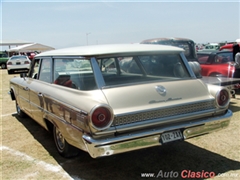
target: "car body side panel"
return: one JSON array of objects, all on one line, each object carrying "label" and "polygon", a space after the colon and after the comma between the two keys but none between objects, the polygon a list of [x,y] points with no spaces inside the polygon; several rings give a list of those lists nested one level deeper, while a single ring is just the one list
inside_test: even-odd
[{"label": "car body side panel", "polygon": [[206,64],[201,64],[202,71],[202,75],[205,76],[212,76],[218,74],[223,75],[221,76],[232,77],[234,71],[234,67],[232,65],[228,64],[220,64],[222,65],[214,64],[210,64],[204,65]]},{"label": "car body side panel", "polygon": [[[100,103],[105,104],[107,103],[104,96],[101,90],[95,90],[96,99],[90,98],[92,93],[87,92],[81,92],[78,90],[57,85],[53,85],[49,83],[41,82],[41,81],[29,78],[25,78],[21,84],[28,88],[28,91],[23,91],[20,85],[19,92],[18,96],[21,102],[20,106],[23,111],[26,112],[26,107],[29,107],[28,114],[29,116],[46,129],[48,129],[45,121],[46,119],[58,127],[68,143],[85,150],[85,146],[81,139],[83,132],[87,133],[87,134],[91,133],[89,126],[89,113],[94,106]],[[16,81],[22,78],[15,78]],[[46,88],[39,88],[43,86]],[[74,93],[77,96],[73,96]],[[84,102],[88,102],[85,105]],[[63,98],[65,100],[63,103]]]}]

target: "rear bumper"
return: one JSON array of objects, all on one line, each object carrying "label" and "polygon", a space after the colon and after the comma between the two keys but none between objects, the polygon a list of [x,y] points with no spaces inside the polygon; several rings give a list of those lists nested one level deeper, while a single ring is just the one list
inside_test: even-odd
[{"label": "rear bumper", "polygon": [[94,158],[122,153],[145,148],[162,145],[161,141],[160,143],[161,134],[168,131],[180,130],[183,132],[184,140],[193,137],[220,130],[227,127],[229,125],[232,113],[229,109],[225,114],[221,116],[204,119],[194,122],[189,123],[189,122],[184,123],[177,125],[172,125],[165,127],[161,127],[154,129],[139,132],[125,135],[120,135],[103,139],[94,139],[90,136],[84,134],[82,137],[89,154]]}]

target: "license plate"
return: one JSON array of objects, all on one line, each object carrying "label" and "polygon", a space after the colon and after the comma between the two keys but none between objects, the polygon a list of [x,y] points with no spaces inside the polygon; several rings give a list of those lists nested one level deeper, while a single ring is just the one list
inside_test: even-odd
[{"label": "license plate", "polygon": [[16,62],[16,65],[20,65],[22,63],[20,62]]},{"label": "license plate", "polygon": [[176,130],[176,131],[167,132],[162,134],[161,137],[162,142],[165,143],[174,141],[183,139],[183,136],[180,130]]}]

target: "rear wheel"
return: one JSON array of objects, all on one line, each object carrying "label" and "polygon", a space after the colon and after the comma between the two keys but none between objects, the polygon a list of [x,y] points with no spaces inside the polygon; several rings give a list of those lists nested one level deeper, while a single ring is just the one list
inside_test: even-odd
[{"label": "rear wheel", "polygon": [[71,145],[67,142],[58,128],[54,124],[53,130],[53,134],[54,140],[57,150],[61,156],[66,157],[73,157],[78,155],[79,153],[79,149],[76,148]]},{"label": "rear wheel", "polygon": [[0,65],[2,66],[1,67],[2,69],[6,69],[6,64],[4,63]]},{"label": "rear wheel", "polygon": [[25,117],[26,117],[26,115],[21,109],[16,100],[16,105],[17,115],[22,118]]}]

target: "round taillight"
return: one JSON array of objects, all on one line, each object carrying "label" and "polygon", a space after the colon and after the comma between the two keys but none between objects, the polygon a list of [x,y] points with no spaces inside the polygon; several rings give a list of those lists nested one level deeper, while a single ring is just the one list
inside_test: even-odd
[{"label": "round taillight", "polygon": [[109,127],[112,121],[112,114],[108,108],[104,107],[98,107],[92,112],[91,119],[91,120],[93,127],[99,130],[105,129]]},{"label": "round taillight", "polygon": [[224,89],[223,89],[221,90],[220,90],[217,96],[217,102],[220,107],[224,107],[228,105],[230,98],[230,94],[228,90]]}]

